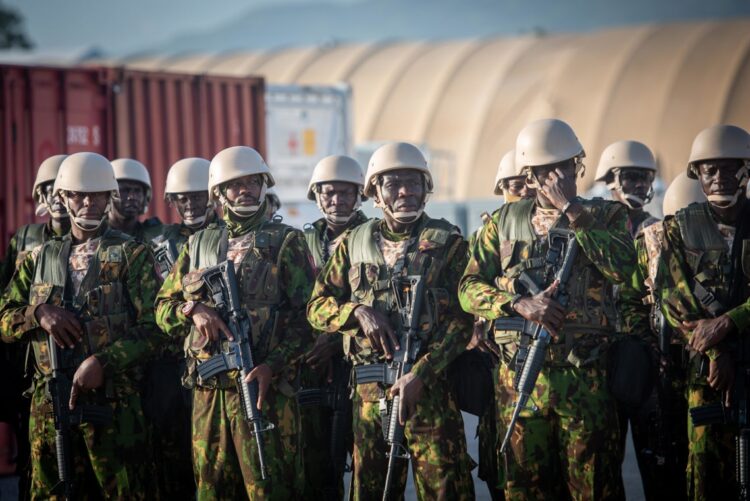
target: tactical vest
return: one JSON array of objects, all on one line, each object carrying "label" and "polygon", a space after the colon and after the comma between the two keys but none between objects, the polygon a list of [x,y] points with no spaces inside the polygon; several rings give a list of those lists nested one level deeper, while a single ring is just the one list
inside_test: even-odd
[{"label": "tactical vest", "polygon": [[[414,233],[416,240],[406,251],[405,263],[402,273],[406,275],[421,275],[425,281],[425,295],[420,320],[420,331],[418,335],[421,341],[422,350],[426,349],[430,337],[439,325],[441,314],[445,314],[449,300],[449,293],[446,289],[437,287],[440,282],[442,272],[451,258],[449,252],[459,234],[457,228],[443,219],[432,219],[425,215]],[[396,302],[391,286],[391,278],[392,270],[388,268],[376,240],[379,236],[378,227],[380,220],[372,219],[352,229],[347,238],[350,266],[348,273],[352,302],[367,305],[386,314],[391,319],[392,325],[397,325]],[[356,365],[381,361],[380,356],[362,339],[344,336],[344,351]]]},{"label": "tactical vest", "polygon": [[[282,296],[279,287],[280,258],[289,236],[294,230],[291,226],[269,220],[252,232],[250,248],[241,263],[235,263],[240,299],[252,322],[252,337],[255,353],[256,363],[262,363],[268,353],[276,348],[274,335],[277,325]],[[213,306],[213,302],[205,289],[201,276],[201,271],[226,260],[228,244],[227,227],[214,222],[209,227],[194,234],[190,241],[190,259],[191,271],[183,279],[183,293],[186,301],[192,300]],[[196,366],[198,361],[207,359],[221,351],[222,347],[203,337],[192,325],[190,333],[185,342],[185,351],[189,358],[188,362],[186,384],[197,384],[204,387],[234,387],[233,374],[225,374],[211,381],[199,381]]]},{"label": "tactical vest", "polygon": [[[127,234],[108,228],[101,237],[101,241],[80,287],[79,293],[74,295],[68,272],[68,264],[72,241],[70,235],[52,238],[42,246],[37,259],[29,296],[29,305],[50,304],[75,312],[84,329],[83,341],[74,346],[82,360],[122,337],[134,321],[134,310],[121,275],[127,265],[124,245],[130,238]],[[48,335],[40,329],[33,334],[32,343],[38,372],[47,378],[51,372],[47,341]],[[135,391],[137,382],[126,376],[121,376],[125,383],[116,385],[118,395]]]},{"label": "tactical vest", "polygon": [[310,225],[304,228],[304,235],[308,248],[310,251],[313,258],[316,275],[326,263],[325,256],[325,251],[323,247],[323,243],[319,233],[316,228]]},{"label": "tactical vest", "polygon": [[[600,337],[615,334],[616,310],[608,291],[609,282],[583,252],[579,252],[574,265],[575,271],[565,287],[570,299],[566,308],[568,313],[557,343],[559,348],[552,346],[552,360],[566,366],[572,355],[582,365],[597,354],[590,350],[602,342]],[[499,235],[502,275],[496,278],[496,286],[501,290],[512,293],[527,293],[526,289],[518,279],[525,272],[542,291],[549,285],[552,274],[546,268],[546,257],[549,247],[548,238],[537,236],[531,223],[536,201],[528,199],[505,205],[499,209],[497,226]],[[592,209],[592,215],[597,219],[604,218],[607,202],[600,199],[582,201],[585,205]],[[500,345],[518,341],[518,333],[513,331],[495,331],[495,338]],[[563,216],[554,224],[556,228],[568,229],[568,218]]]},{"label": "tactical vest", "polygon": [[48,238],[46,224],[40,223],[33,223],[21,227],[16,234],[17,254],[15,264],[17,270],[25,258],[33,249],[43,244]]},{"label": "tactical vest", "polygon": [[138,241],[152,245],[151,242],[155,239],[162,235],[165,230],[165,226],[157,217],[153,217],[141,222],[139,222],[136,230],[132,236]]},{"label": "tactical vest", "polygon": [[[709,315],[716,316],[737,305],[731,304],[730,288],[734,275],[731,252],[710,211],[709,202],[692,204],[676,213],[675,218],[683,241],[690,289]],[[750,280],[750,239],[746,239],[741,242],[741,253],[742,273]],[[740,238],[739,234],[734,238]]]}]

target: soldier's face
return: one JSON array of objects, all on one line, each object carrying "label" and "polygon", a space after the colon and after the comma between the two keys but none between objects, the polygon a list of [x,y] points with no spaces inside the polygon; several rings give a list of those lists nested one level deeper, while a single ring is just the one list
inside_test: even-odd
[{"label": "soldier's face", "polygon": [[146,189],[140,182],[125,180],[118,181],[119,196],[113,196],[113,207],[116,213],[124,219],[132,219],[136,218],[142,214],[144,210],[146,197]]},{"label": "soldier's face", "polygon": [[105,211],[109,201],[110,192],[81,192],[69,191],[66,196],[68,201],[68,206],[76,217],[91,220],[100,220],[104,217]]},{"label": "soldier's face", "polygon": [[426,194],[425,178],[422,173],[409,169],[400,169],[386,173],[381,176],[380,193],[383,199],[382,202],[389,207],[395,212],[415,212],[420,210],[424,202]]},{"label": "soldier's face", "polygon": [[46,203],[49,208],[50,216],[54,219],[67,218],[68,214],[58,193],[58,194],[53,195],[53,183],[51,182],[42,186],[41,189]]},{"label": "soldier's face", "polygon": [[743,165],[742,160],[727,159],[704,161],[698,164],[698,176],[704,192],[707,196],[716,195],[733,196],[738,190],[740,181],[738,175]]},{"label": "soldier's face", "polygon": [[245,176],[228,182],[224,185],[224,193],[229,202],[234,205],[249,207],[260,205],[260,198],[263,186],[263,176],[259,174]]},{"label": "soldier's face", "polygon": [[353,211],[357,201],[359,194],[357,185],[346,182],[331,182],[329,183],[320,183],[318,190],[318,196],[321,207],[323,211],[326,215],[332,215],[344,217],[348,217]]},{"label": "soldier's face", "polygon": [[536,190],[526,184],[526,180],[525,176],[520,176],[518,177],[510,178],[506,180],[506,184],[504,190],[511,196],[519,199],[532,198],[536,196]]},{"label": "soldier's face", "polygon": [[205,215],[206,213],[208,202],[208,191],[199,191],[197,192],[193,192],[179,193],[172,196],[170,200],[172,204],[177,210],[183,220],[191,220]]},{"label": "soldier's face", "polygon": [[[550,189],[544,186],[550,181],[552,182],[551,186],[559,185],[558,187],[564,191],[575,194],[577,193],[577,187],[576,183],[577,175],[577,165],[574,159],[561,162],[540,166],[536,166],[532,168],[532,173],[536,178],[539,186],[544,187],[536,192],[539,203],[544,207],[550,208],[555,207],[544,193],[545,189]],[[558,169],[563,175],[563,177],[558,176],[554,178],[550,175]]]},{"label": "soldier's face", "polygon": [[620,181],[624,194],[633,195],[641,199],[645,199],[648,195],[650,189],[654,179],[654,172],[648,169],[630,168],[622,168],[619,173]]}]

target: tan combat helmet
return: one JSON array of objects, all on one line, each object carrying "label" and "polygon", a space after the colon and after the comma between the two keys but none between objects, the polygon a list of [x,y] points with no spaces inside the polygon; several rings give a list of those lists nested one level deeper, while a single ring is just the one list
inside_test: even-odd
[{"label": "tan combat helmet", "polygon": [[62,154],[49,157],[42,162],[37,172],[32,191],[32,197],[38,205],[35,212],[38,217],[50,212],[50,208],[47,203],[45,195],[42,191],[42,185],[55,181],[59,168],[63,161],[68,155]]},{"label": "tan combat helmet", "polygon": [[[307,198],[316,201],[318,207],[324,215],[325,219],[333,224],[343,224],[347,223],[356,216],[356,212],[362,201],[367,199],[364,194],[364,174],[358,162],[353,158],[342,155],[332,155],[321,159],[314,168],[308,187]],[[338,216],[334,214],[326,214],[321,204],[319,196],[319,185],[327,182],[344,182],[356,185],[358,190],[358,197],[350,216]]]},{"label": "tan combat helmet", "polygon": [[682,172],[673,180],[665,192],[663,203],[663,214],[665,217],[670,216],[674,216],[678,210],[686,207],[692,203],[698,203],[705,202],[707,199],[703,191],[700,183],[696,180],[688,177],[687,173]]},{"label": "tan combat helmet", "polygon": [[[623,193],[620,177],[620,171],[624,168],[635,168],[647,170],[656,173],[657,169],[656,162],[653,154],[649,148],[641,142],[629,140],[623,140],[611,144],[603,150],[595,176],[596,181],[605,183],[610,190],[619,192],[622,198],[631,209],[641,208],[653,199],[653,187],[650,187],[646,199],[641,199],[635,195]],[[608,179],[611,172],[611,179]]]},{"label": "tan combat helmet", "polygon": [[433,189],[433,180],[424,156],[416,146],[403,142],[395,142],[383,145],[374,152],[369,162],[365,181],[364,196],[371,197],[380,192],[379,177],[383,174],[395,170],[407,169],[421,172],[425,179],[427,191],[422,207],[417,212],[394,212],[382,202],[382,196],[378,196],[379,200],[374,205],[381,208],[395,219],[404,223],[416,221],[422,214],[429,195]]},{"label": "tan combat helmet", "polygon": [[731,125],[717,125],[702,130],[696,137],[693,142],[687,168],[687,176],[694,179],[698,179],[698,164],[703,161],[725,159],[735,159],[745,161],[738,174],[740,181],[737,192],[733,195],[711,195],[707,197],[710,202],[716,202],[725,207],[730,207],[737,203],[739,197],[744,191],[748,181],[748,169],[750,162],[750,134],[745,130],[739,127]]},{"label": "tan combat helmet", "polygon": [[542,119],[530,123],[521,130],[516,139],[515,156],[516,169],[529,177],[529,181],[534,185],[538,185],[536,178],[532,175],[531,168],[560,162],[568,160],[575,159],[577,165],[576,172],[583,174],[584,167],[582,161],[585,156],[585,152],[574,131],[566,122],[558,119]]},{"label": "tan combat helmet", "polygon": [[[59,193],[74,225],[82,230],[89,231],[97,229],[104,221],[111,206],[111,196],[118,194],[119,190],[112,164],[104,157],[96,153],[88,152],[70,154],[61,164],[53,188],[53,194]],[[101,220],[96,221],[75,216],[72,212],[65,194],[67,192],[80,192],[87,193],[110,192],[110,201]]]},{"label": "tan combat helmet", "polygon": [[206,159],[195,157],[190,157],[178,161],[173,164],[168,171],[166,179],[164,199],[167,200],[169,195],[184,193],[204,191],[208,191],[209,170],[210,162]]},{"label": "tan combat helmet", "polygon": [[504,188],[502,185],[502,181],[517,177],[521,177],[524,175],[516,168],[515,159],[515,150],[513,149],[504,154],[501,160],[496,173],[493,192],[495,195],[507,197],[507,194],[504,193]]},{"label": "tan combat helmet", "polygon": [[146,167],[140,162],[136,160],[128,158],[118,158],[111,162],[117,181],[134,181],[143,184],[146,190],[145,197],[145,202],[143,210],[141,214],[146,214],[152,195],[152,187],[149,173]]},{"label": "tan combat helmet", "polygon": [[[275,185],[274,179],[266,163],[258,152],[252,148],[245,146],[233,146],[225,149],[216,154],[210,162],[208,187],[210,199],[219,201],[222,205],[235,214],[241,217],[247,217],[257,212],[264,201],[267,189]],[[229,181],[256,174],[262,175],[264,181],[258,204],[250,207],[236,206],[230,203],[220,190],[221,185]]]}]

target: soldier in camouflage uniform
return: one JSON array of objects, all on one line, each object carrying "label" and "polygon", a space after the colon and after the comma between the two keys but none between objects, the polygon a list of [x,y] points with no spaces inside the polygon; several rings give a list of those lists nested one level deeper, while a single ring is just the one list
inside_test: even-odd
[{"label": "soldier in camouflage uniform", "polygon": [[149,172],[143,164],[133,159],[121,158],[112,161],[119,188],[119,195],[114,198],[112,209],[109,214],[109,224],[111,228],[119,230],[134,237],[136,241],[147,243],[152,247],[156,244],[152,241],[162,235],[164,230],[163,225],[157,217],[153,217],[141,222],[138,218],[147,212],[152,194],[152,189]]},{"label": "soldier in camouflage uniform", "polygon": [[[653,153],[645,144],[630,140],[613,142],[603,150],[595,177],[596,181],[604,183],[610,190],[613,199],[622,203],[628,207],[628,227],[631,235],[634,239],[646,228],[659,221],[643,208],[653,197],[653,182],[656,172],[656,163]],[[654,455],[659,454],[654,448],[659,439],[659,428],[653,424],[659,411],[659,393],[655,387],[648,401],[640,408],[636,409],[623,404],[619,404],[620,440],[622,462],[624,463],[628,425],[630,424],[635,452],[646,499],[659,499],[665,494],[671,494],[676,486],[668,486],[660,459]],[[656,347],[655,335],[651,337],[652,345]],[[618,296],[617,290],[614,286],[614,298]]]},{"label": "soldier in camouflage uniform", "polygon": [[[708,201],[679,210],[674,217],[665,219],[663,241],[657,279],[664,318],[674,330],[683,345],[691,349],[691,358],[687,370],[687,401],[690,408],[723,401],[724,392],[732,386],[735,363],[748,364],[742,346],[750,320],[748,274],[747,268],[750,208],[745,195],[750,159],[750,134],[738,127],[723,125],[708,128],[699,133],[693,144],[686,175],[699,180]],[[729,499],[738,497],[734,474],[734,439],[737,429],[732,424],[697,427],[688,419],[689,447],[687,473],[688,499]]]},{"label": "soldier in camouflage uniform", "polygon": [[[504,482],[496,454],[498,447],[496,443],[498,438],[496,403],[494,397],[486,410],[479,418],[477,433],[479,449],[479,456],[478,477],[486,482],[493,501],[504,499],[503,486]],[[503,197],[506,204],[513,203],[523,199],[533,199],[536,195],[535,189],[526,183],[526,177],[515,168],[515,150],[511,149],[503,156],[497,170],[494,186],[494,194]],[[487,335],[489,329],[487,320],[476,316],[472,340],[467,347],[467,351],[475,349],[492,355],[493,367],[493,381],[497,379],[497,362],[500,356],[499,347]],[[481,230],[477,230],[470,236],[468,248],[470,253],[476,241],[477,236]],[[483,213],[483,225],[488,223],[491,218],[489,214]],[[501,428],[500,437],[504,434]]]},{"label": "soldier in camouflage uniform", "polygon": [[[183,388],[181,378],[185,370],[185,360],[182,343],[175,339],[165,346],[161,356],[149,364],[144,395],[144,409],[153,431],[154,452],[157,471],[155,477],[158,484],[160,497],[164,499],[191,499],[196,495],[191,457],[191,418],[190,403],[193,397],[189,389]],[[171,270],[171,266],[191,235],[217,221],[213,203],[209,201],[208,188],[209,161],[202,158],[187,158],[178,161],[168,170],[164,195],[165,201],[179,212],[182,223],[162,226],[163,233],[152,241],[155,246],[155,256],[160,274],[165,278]]]},{"label": "soldier in camouflage uniform", "polygon": [[[305,228],[304,235],[313,258],[316,275],[320,272],[348,231],[368,220],[359,207],[366,198],[363,193],[364,183],[364,173],[355,159],[345,156],[329,156],[318,162],[311,177],[308,188],[308,199],[316,202],[324,216]],[[339,407],[336,415],[331,408],[317,406],[301,408],[306,476],[305,497],[309,499],[343,499],[343,477],[346,467],[346,450],[351,452],[353,439],[351,427],[352,416],[351,400],[336,402]],[[337,333],[330,335],[317,335],[313,349],[306,354],[300,382],[303,387],[319,388],[323,391],[341,391],[348,387],[351,364],[344,358],[342,335]],[[338,450],[333,450],[334,443]]]},{"label": "soldier in camouflage uniform", "polygon": [[[31,250],[55,236],[61,236],[69,232],[70,224],[69,216],[58,196],[52,194],[54,181],[59,167],[67,155],[55,155],[44,160],[38,170],[31,195],[37,204],[36,215],[41,216],[48,213],[51,219],[46,223],[34,223],[22,226],[11,239],[3,261],[0,265],[0,293],[5,289],[17,269]],[[9,423],[14,431],[18,449],[16,457],[16,473],[19,477],[19,499],[25,499],[28,491],[29,475],[29,452],[28,439],[29,399],[24,397],[23,393],[31,384],[26,365],[27,342],[17,342],[12,344],[0,344],[0,380],[5,382],[0,388],[0,400],[3,404],[0,413],[0,423]]]},{"label": "soldier in camouflage uniform", "polygon": [[[622,204],[600,200],[584,200],[576,196],[575,180],[582,167],[583,149],[571,128],[562,121],[552,119],[533,122],[522,130],[516,142],[516,164],[528,174],[528,182],[537,188],[536,200],[524,200],[501,207],[479,234],[459,288],[459,298],[465,311],[491,320],[516,315],[543,325],[554,336],[531,399],[535,408],[521,411],[506,457],[499,456],[506,471],[506,499],[605,499],[622,497],[616,405],[607,388],[602,356],[615,334],[616,317],[611,298],[606,296],[607,284],[613,282],[632,289],[639,280],[634,246],[627,228],[627,212]],[[566,290],[571,297],[565,309],[550,296],[558,285],[550,281],[545,258],[549,245],[547,235],[552,231],[571,230],[581,248]],[[504,427],[509,423],[517,396],[514,386],[514,357],[520,343],[527,343],[516,331],[495,330],[495,339],[503,351],[496,391],[498,414]],[[635,300],[622,303],[621,312],[627,330],[643,329],[644,314]],[[522,278],[529,277],[542,292],[528,296]]]},{"label": "soldier in camouflage uniform", "polygon": [[[421,349],[410,372],[394,382],[385,368],[381,382],[365,382],[358,377],[354,398],[354,469],[353,496],[355,500],[380,499],[383,495],[388,458],[383,432],[384,413],[395,395],[400,395],[400,407],[392,409],[405,425],[406,446],[411,455],[418,499],[472,499],[474,494],[461,415],[447,379],[447,366],[466,348],[471,332],[471,319],[462,313],[455,299],[457,283],[466,258],[466,248],[457,228],[443,220],[433,220],[423,213],[426,198],[432,187],[432,179],[424,157],[415,146],[405,143],[392,143],[381,147],[371,157],[363,194],[375,198],[375,205],[383,209],[385,220],[373,219],[348,232],[320,273],[306,313],[313,328],[332,334],[343,333],[344,351],[354,364],[355,372],[388,361],[405,341],[397,338],[398,318],[390,280],[407,275],[420,275],[426,281],[419,335]],[[400,496],[406,484],[407,462],[398,461],[392,492]]]},{"label": "soldier in camouflage uniform", "polygon": [[[651,329],[657,336],[660,359],[659,378],[657,389],[659,399],[656,416],[651,417],[652,435],[646,445],[654,456],[650,459],[657,465],[652,465],[651,470],[657,477],[648,479],[655,483],[643,488],[648,499],[659,499],[667,495],[673,499],[686,499],[685,476],[687,457],[687,401],[685,397],[686,381],[684,345],[680,337],[674,336],[671,328],[664,323],[659,295],[662,287],[658,276],[662,249],[664,245],[664,225],[661,221],[645,227],[635,238],[639,264],[649,293],[643,301],[651,307]],[[686,173],[681,173],[670,185],[664,194],[663,211],[665,219],[673,218],[675,213],[693,203],[704,203],[706,199],[701,186],[696,180],[688,178]]]},{"label": "soldier in camouflage uniform", "polygon": [[160,344],[152,309],[158,282],[152,258],[146,247],[133,241],[129,236],[106,227],[106,214],[117,186],[111,164],[103,157],[94,153],[76,153],[66,158],[60,167],[53,193],[59,193],[70,216],[72,225],[70,234],[49,240],[26,257],[3,295],[0,313],[0,331],[5,342],[31,339],[36,366],[30,424],[32,460],[32,499],[49,499],[58,479],[54,422],[47,384],[51,371],[48,338],[52,337],[60,350],[70,350],[82,361],[71,377],[73,385],[70,397],[71,410],[79,403],[107,406],[114,412],[111,425],[95,426],[89,423],[71,427],[75,489],[79,496],[88,495],[120,499],[146,499],[143,487],[150,463],[146,447],[146,431],[138,393],[142,363],[158,350]]},{"label": "soldier in camouflage uniform", "polygon": [[[295,363],[313,344],[303,313],[314,279],[310,255],[301,232],[265,216],[264,191],[275,183],[269,169],[258,153],[250,147],[238,146],[223,150],[212,159],[209,172],[209,195],[224,207],[224,225],[214,224],[192,236],[184,247],[157,297],[156,305],[158,325],[172,337],[184,337],[188,368],[183,382],[193,389],[193,463],[200,500],[247,497],[251,499],[291,499],[300,494],[304,480],[298,431],[298,413],[292,385],[296,377]],[[261,479],[255,439],[249,422],[243,419],[234,371],[204,380],[197,375],[197,364],[218,353],[229,330],[215,310],[202,278],[203,270],[228,259],[235,263],[241,300],[252,322],[255,367],[246,381],[257,380],[259,385],[258,406],[275,429],[263,434],[268,473],[266,481]]]}]

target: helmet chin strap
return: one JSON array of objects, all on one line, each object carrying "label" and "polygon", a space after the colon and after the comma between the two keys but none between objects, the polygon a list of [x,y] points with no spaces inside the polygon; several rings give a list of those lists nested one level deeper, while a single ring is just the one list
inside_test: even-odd
[{"label": "helmet chin strap", "polygon": [[93,231],[99,229],[107,218],[107,215],[111,207],[111,196],[100,220],[96,220],[76,216],[72,209],[70,207],[67,199],[63,197],[64,205],[73,225],[80,230],[85,231]]},{"label": "helmet chin strap", "polygon": [[226,196],[219,191],[219,199],[220,203],[236,216],[242,218],[246,218],[251,216],[258,212],[265,198],[267,190],[267,185],[264,178],[262,189],[256,205],[248,206],[244,206],[232,204],[226,197]]},{"label": "helmet chin strap", "polygon": [[191,228],[195,228],[200,226],[206,221],[208,214],[208,209],[206,214],[193,218],[182,218],[185,225]]},{"label": "helmet chin strap", "polygon": [[607,188],[620,194],[620,197],[625,205],[632,210],[640,209],[651,201],[654,195],[653,182],[650,187],[645,199],[644,199],[632,194],[628,194],[624,192],[620,179],[621,170],[617,169],[613,174],[614,182],[607,184]]},{"label": "helmet chin strap", "polygon": [[721,208],[729,208],[734,206],[739,200],[740,196],[745,192],[748,181],[748,162],[745,162],[742,168],[739,169],[736,176],[739,181],[738,187],[736,191],[733,195],[706,195],[709,202]]},{"label": "helmet chin strap", "polygon": [[424,211],[425,206],[429,198],[429,193],[426,194],[421,206],[417,211],[394,211],[386,204],[382,201],[383,199],[381,187],[379,184],[376,184],[377,198],[379,201],[375,200],[374,205],[376,208],[380,208],[387,214],[400,223],[405,224],[409,224],[415,222],[420,218]]},{"label": "helmet chin strap", "polygon": [[323,214],[326,221],[332,224],[339,225],[348,223],[355,218],[358,209],[360,208],[362,196],[361,192],[357,192],[357,200],[351,212],[348,216],[340,216],[333,214],[328,214],[324,209],[320,200],[320,195],[317,190],[313,190],[315,194],[316,201],[316,205]]},{"label": "helmet chin strap", "polygon": [[520,196],[514,195],[507,193],[507,190],[503,190],[503,197],[506,203],[510,203],[519,201],[521,198]]}]

